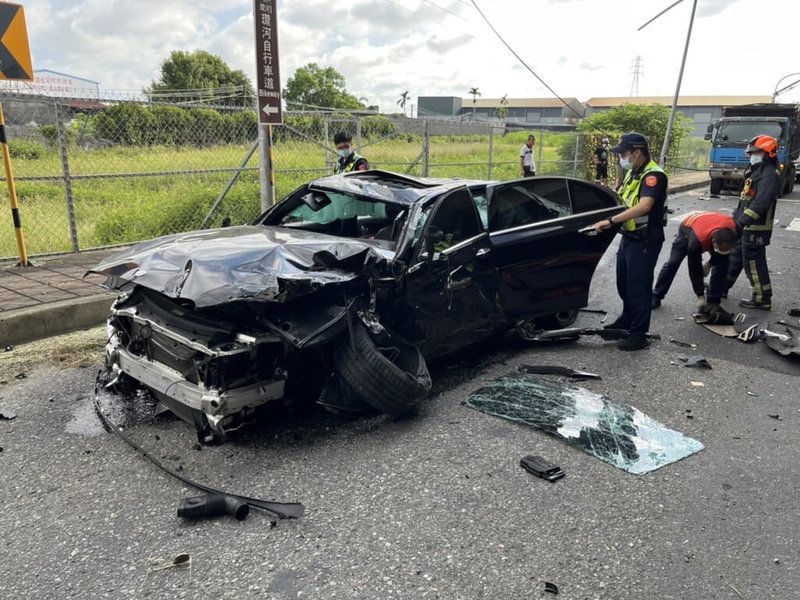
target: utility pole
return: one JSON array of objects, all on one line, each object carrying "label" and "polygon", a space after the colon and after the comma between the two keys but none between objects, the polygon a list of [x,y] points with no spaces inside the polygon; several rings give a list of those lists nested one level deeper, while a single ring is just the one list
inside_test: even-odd
[{"label": "utility pole", "polygon": [[[697,4],[697,0],[693,0],[693,5],[690,18],[683,55],[680,68],[675,92],[670,113],[659,163],[663,169],[666,165],[666,161],[674,118],[676,113],[682,78],[686,61]],[[640,27],[638,30],[641,30],[653,21],[684,0],[677,0],[677,1]]]}]

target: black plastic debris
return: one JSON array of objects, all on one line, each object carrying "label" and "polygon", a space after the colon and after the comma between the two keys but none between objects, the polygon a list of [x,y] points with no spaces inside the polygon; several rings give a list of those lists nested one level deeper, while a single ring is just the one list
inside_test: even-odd
[{"label": "black plastic debris", "polygon": [[767,416],[771,418],[776,420],[781,421],[783,420],[780,416],[779,414],[768,414]]},{"label": "black plastic debris", "polygon": [[577,379],[601,379],[601,376],[594,373],[579,371],[567,367],[548,365],[523,365],[517,368],[520,372],[532,374],[547,374],[560,375]]},{"label": "black plastic debris", "polygon": [[177,516],[189,519],[199,519],[219,516],[227,514],[233,516],[237,520],[243,520],[248,516],[250,507],[241,497],[224,493],[210,493],[199,496],[182,498],[177,509]]},{"label": "black plastic debris", "polygon": [[800,309],[796,308],[793,308],[788,311],[788,315],[791,316],[800,316]]},{"label": "black plastic debris", "polygon": [[697,344],[685,342],[674,338],[670,337],[669,342],[678,346],[682,347],[693,348],[697,347]]},{"label": "black plastic debris", "polygon": [[520,461],[520,466],[529,472],[536,476],[544,479],[553,482],[561,478],[565,475],[561,468],[546,460],[540,456],[529,455],[523,457]]},{"label": "black plastic debris", "polygon": [[543,590],[547,593],[551,593],[558,596],[559,590],[558,586],[550,582],[544,582],[545,589]]},{"label": "black plastic debris", "polygon": [[13,349],[15,348],[11,345],[6,345],[5,347],[5,351],[8,352],[15,350]]},{"label": "black plastic debris", "polygon": [[0,420],[12,420],[16,418],[16,414],[13,413],[8,411],[4,411],[0,412]]},{"label": "black plastic debris", "polygon": [[701,355],[697,355],[689,358],[685,360],[685,367],[696,368],[713,369],[711,365],[706,358]]},{"label": "black plastic debris", "polygon": [[23,371],[23,373],[19,373],[14,377],[19,380],[28,378],[27,377],[27,376]]},{"label": "black plastic debris", "polygon": [[[533,330],[529,327],[525,327],[517,326],[516,331],[521,338],[527,341],[541,342],[544,341],[565,341],[578,339],[580,336],[589,335],[596,335],[607,341],[612,340],[619,340],[626,339],[629,335],[628,330],[621,329],[573,328],[568,328],[553,330]],[[650,340],[660,340],[660,334],[646,334],[646,338]]]}]

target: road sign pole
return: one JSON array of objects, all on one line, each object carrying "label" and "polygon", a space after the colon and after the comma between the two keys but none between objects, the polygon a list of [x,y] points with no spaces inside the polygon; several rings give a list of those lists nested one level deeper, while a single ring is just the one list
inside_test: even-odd
[{"label": "road sign pole", "polygon": [[261,201],[262,212],[275,203],[275,194],[274,159],[272,141],[272,125],[282,123],[282,111],[278,51],[278,35],[276,5],[276,0],[254,0],[254,15],[256,50],[257,107],[259,123]]},{"label": "road sign pole", "polygon": [[261,158],[260,165],[261,201],[261,211],[264,212],[275,203],[275,190],[274,161],[272,139],[272,125],[259,124],[259,149]]},{"label": "road sign pole", "polygon": [[0,145],[2,149],[3,160],[5,167],[7,185],[9,193],[12,215],[19,252],[21,266],[31,266],[28,260],[21,223],[13,173],[7,139],[4,118],[2,108],[2,103],[0,103]]}]

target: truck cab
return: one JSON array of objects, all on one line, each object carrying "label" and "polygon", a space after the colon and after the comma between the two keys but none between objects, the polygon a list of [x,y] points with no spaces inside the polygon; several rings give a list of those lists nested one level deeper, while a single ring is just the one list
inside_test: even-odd
[{"label": "truck cab", "polygon": [[752,104],[723,108],[723,117],[709,126],[704,139],[712,141],[709,170],[711,194],[718,194],[724,189],[735,191],[740,189],[749,160],[744,151],[749,141],[759,135],[767,135],[776,139],[778,146],[778,164],[781,180],[781,195],[791,193],[797,172],[795,162],[800,154],[800,122],[796,105],[792,104]]}]

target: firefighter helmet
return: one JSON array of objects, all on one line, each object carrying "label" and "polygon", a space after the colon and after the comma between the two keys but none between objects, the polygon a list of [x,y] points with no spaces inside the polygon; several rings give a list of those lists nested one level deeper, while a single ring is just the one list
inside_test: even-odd
[{"label": "firefighter helmet", "polygon": [[777,141],[772,137],[764,135],[759,135],[750,140],[745,150],[746,155],[747,154],[758,151],[762,151],[765,152],[766,156],[774,159],[777,155]]}]

